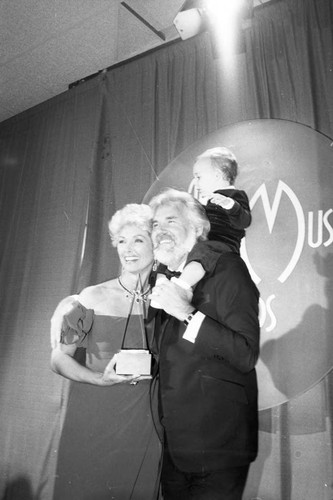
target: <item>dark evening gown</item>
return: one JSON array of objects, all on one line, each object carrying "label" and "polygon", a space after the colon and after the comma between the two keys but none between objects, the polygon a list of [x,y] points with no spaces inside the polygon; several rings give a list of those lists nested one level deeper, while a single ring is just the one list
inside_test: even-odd
[{"label": "dark evening gown", "polygon": [[[67,411],[59,444],[54,494],[53,500],[156,500],[159,496],[159,477],[161,446],[156,419],[156,410],[157,388],[149,379],[135,385],[123,384],[106,387],[102,387],[76,382],[71,382]],[[80,305],[72,317],[67,319],[68,326],[64,342],[69,343],[77,340],[77,345],[86,347],[86,366],[96,371],[102,372],[114,353],[120,349],[127,318],[97,315]],[[126,335],[126,342],[130,342],[132,347],[142,348],[139,320],[139,316],[132,316]],[[90,331],[85,335],[85,329]]]}]

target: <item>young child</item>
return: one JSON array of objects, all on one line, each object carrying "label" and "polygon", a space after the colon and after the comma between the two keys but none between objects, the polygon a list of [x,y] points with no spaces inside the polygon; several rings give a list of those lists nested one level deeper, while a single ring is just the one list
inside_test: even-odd
[{"label": "young child", "polygon": [[222,252],[230,251],[239,253],[241,240],[245,235],[245,230],[251,223],[251,215],[248,198],[246,193],[235,188],[234,184],[238,171],[238,165],[235,155],[228,149],[224,147],[218,147],[207,150],[198,157],[193,168],[193,174],[199,194],[199,201],[205,204],[206,212],[211,225],[211,229],[208,236],[209,240],[196,243],[188,257],[186,266],[179,278],[172,278],[178,285],[189,290],[208,272],[212,272]]}]

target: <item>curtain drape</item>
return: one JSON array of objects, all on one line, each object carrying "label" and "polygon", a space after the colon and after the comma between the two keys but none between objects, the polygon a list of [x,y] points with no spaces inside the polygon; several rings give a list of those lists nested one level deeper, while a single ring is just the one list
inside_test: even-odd
[{"label": "curtain drape", "polygon": [[132,62],[105,74],[101,79],[100,86],[103,97],[99,139],[100,145],[95,161],[91,186],[90,206],[87,230],[86,251],[82,268],[81,284],[100,282],[114,274],[118,268],[118,260],[115,252],[110,252],[110,242],[107,229],[107,222],[115,211],[130,202],[140,203],[151,185],[166,165],[185,148],[217,127],[217,100],[215,66],[209,37],[203,36],[183,44],[175,44]]},{"label": "curtain drape", "polygon": [[67,384],[51,375],[49,367],[49,320],[56,304],[64,296],[75,290],[78,277],[87,204],[99,106],[99,95],[94,84],[77,90],[74,95],[64,94],[54,102],[48,102],[4,124],[1,129],[1,218],[1,277],[0,364],[1,375],[0,392],[0,442],[1,498],[50,498],[56,445],[59,426],[54,425],[61,417]]},{"label": "curtain drape", "polygon": [[[209,38],[203,37],[186,44],[176,44],[99,77],[2,124],[0,128],[0,135],[3,146],[1,154],[1,290],[1,330],[0,445],[1,450],[0,497],[8,499],[51,498],[55,463],[61,423],[65,412],[68,384],[49,370],[49,321],[53,310],[61,298],[86,286],[118,274],[118,261],[107,232],[107,221],[116,210],[128,202],[140,202],[158,173],[173,156],[202,135],[216,128],[216,99],[214,67]],[[188,105],[197,101],[197,106]]]},{"label": "curtain drape", "polygon": [[[245,32],[245,49],[235,55],[234,80],[230,87],[230,75],[221,69],[221,61],[210,35],[206,33],[192,39],[175,43],[102,74],[39,106],[0,124],[0,297],[0,498],[8,500],[50,499],[61,423],[66,407],[67,383],[49,370],[49,320],[56,304],[63,296],[118,274],[118,259],[107,234],[107,221],[116,210],[128,202],[140,202],[152,183],[170,161],[199,138],[225,125],[255,118],[279,118],[300,122],[333,138],[333,44],[332,35],[333,17],[331,0],[279,0],[256,9],[252,24]],[[262,412],[260,416],[260,454],[252,469],[244,499],[303,500],[309,498],[326,500],[332,497],[332,378],[331,374],[296,401]]]},{"label": "curtain drape", "polygon": [[333,128],[333,77],[332,62],[333,32],[332,28],[333,18],[333,3],[328,0],[287,0],[274,2],[257,10],[252,21],[252,27],[245,31],[246,55],[246,65],[248,81],[248,90],[251,97],[251,113],[253,117],[286,119],[307,125],[331,137]]}]

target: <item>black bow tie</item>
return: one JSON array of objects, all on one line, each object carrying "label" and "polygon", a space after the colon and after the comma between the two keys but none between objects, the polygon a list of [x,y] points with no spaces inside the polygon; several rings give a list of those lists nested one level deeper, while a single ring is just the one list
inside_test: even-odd
[{"label": "black bow tie", "polygon": [[181,274],[181,272],[177,271],[171,271],[166,267],[163,269],[158,268],[157,273],[160,274],[164,274],[169,280],[173,277],[174,277],[178,278]]},{"label": "black bow tie", "polygon": [[168,269],[166,265],[160,264],[159,264],[157,268],[153,269],[152,273],[151,273],[149,282],[150,282],[151,287],[155,286],[155,283],[157,274],[162,274],[166,276],[169,280],[173,277],[179,277],[182,273],[178,271],[172,271]]}]

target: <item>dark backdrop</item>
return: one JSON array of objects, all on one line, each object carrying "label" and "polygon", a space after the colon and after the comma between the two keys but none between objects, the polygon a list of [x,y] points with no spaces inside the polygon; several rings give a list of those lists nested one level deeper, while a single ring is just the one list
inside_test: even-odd
[{"label": "dark backdrop", "polygon": [[[233,72],[226,72],[212,36],[206,33],[184,42],[180,41],[102,74],[38,106],[0,124],[0,277],[1,281],[0,358],[0,498],[8,500],[50,499],[61,423],[66,409],[67,382],[49,371],[49,320],[56,303],[67,294],[117,274],[117,259],[107,234],[107,221],[116,209],[128,202],[141,202],[148,189],[165,167],[186,148],[202,137],[226,125],[259,118],[285,119],[306,125],[333,138],[333,9],[331,0],[280,0],[257,9],[251,26],[245,30],[242,50],[235,54]],[[300,398],[261,412],[260,454],[251,471],[245,499],[332,499],[332,377],[330,373]],[[318,422],[318,418],[323,425],[304,425],[304,432],[295,433],[290,423]],[[86,227],[85,253],[81,262]]]}]

